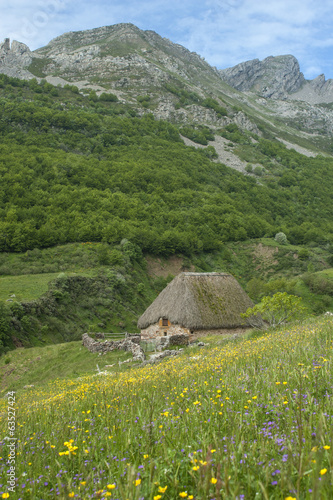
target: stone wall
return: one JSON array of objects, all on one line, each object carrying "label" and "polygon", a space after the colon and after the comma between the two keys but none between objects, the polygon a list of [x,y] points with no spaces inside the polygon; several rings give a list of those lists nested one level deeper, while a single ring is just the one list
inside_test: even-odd
[{"label": "stone wall", "polygon": [[171,335],[169,338],[169,346],[177,346],[182,345],[187,346],[189,343],[189,339],[188,335],[180,334],[176,334],[178,335]]},{"label": "stone wall", "polygon": [[99,339],[100,340],[105,339],[105,334],[103,332],[100,332],[92,334],[94,335],[95,339]]},{"label": "stone wall", "polygon": [[154,323],[156,324],[151,325],[145,329],[141,330],[141,340],[152,340],[157,338],[164,337],[164,332],[167,332],[167,336],[183,335],[190,336],[190,330],[186,328],[179,325],[171,325],[166,328],[160,327],[159,323]]},{"label": "stone wall", "polygon": [[141,335],[139,334],[134,334],[126,332],[125,335],[125,339],[129,340],[136,344],[140,345],[141,339]]},{"label": "stone wall", "polygon": [[120,350],[129,351],[133,354],[133,361],[145,361],[145,355],[140,345],[137,344],[128,339],[123,340],[119,341],[112,341],[106,340],[103,342],[99,342],[93,339],[86,333],[82,335],[82,345],[86,347],[90,352],[97,353],[102,353],[102,354],[116,350]]},{"label": "stone wall", "polygon": [[169,336],[156,338],[153,342],[155,342],[156,349],[160,351],[172,346],[188,346],[189,344],[189,337],[188,335],[180,334],[176,334],[178,335],[173,335]]}]

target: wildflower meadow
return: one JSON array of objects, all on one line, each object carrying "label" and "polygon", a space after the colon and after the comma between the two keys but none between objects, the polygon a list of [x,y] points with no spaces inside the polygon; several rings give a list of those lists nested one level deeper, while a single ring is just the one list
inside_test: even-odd
[{"label": "wildflower meadow", "polygon": [[58,379],[47,385],[18,391],[16,397],[15,487],[9,490],[8,411],[7,397],[1,400],[1,422],[0,497],[12,499],[78,499],[107,498],[123,500],[228,499],[279,499],[283,500],[332,499],[333,483],[333,411],[332,388],[333,321],[329,318],[321,318],[261,334],[255,333],[244,338],[226,341],[217,336],[207,338],[208,347],[187,347],[183,353],[157,364],[72,379]]}]

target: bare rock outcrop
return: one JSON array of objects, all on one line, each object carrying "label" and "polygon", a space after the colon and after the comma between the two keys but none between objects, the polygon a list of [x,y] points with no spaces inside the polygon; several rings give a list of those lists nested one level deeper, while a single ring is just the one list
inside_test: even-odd
[{"label": "bare rock outcrop", "polygon": [[267,98],[272,98],[279,99],[285,97],[287,94],[295,92],[305,83],[304,75],[300,71],[299,63],[295,57],[291,55],[284,55],[275,57],[271,56],[261,61],[257,59],[241,63],[231,68],[224,69],[219,71],[220,77],[230,85],[238,90],[245,91],[253,91]]},{"label": "bare rock outcrop", "polygon": [[29,79],[34,78],[34,75],[25,68],[31,64],[33,57],[31,52],[28,46],[23,43],[14,40],[10,46],[10,39],[6,38],[4,42],[0,43],[0,73],[4,73],[11,77],[16,77],[25,79]]}]

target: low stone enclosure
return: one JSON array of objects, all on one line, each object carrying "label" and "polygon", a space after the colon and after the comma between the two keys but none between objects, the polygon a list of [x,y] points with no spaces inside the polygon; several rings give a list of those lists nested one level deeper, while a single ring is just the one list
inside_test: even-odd
[{"label": "low stone enclosure", "polygon": [[136,338],[135,342],[129,338],[125,338],[125,340],[116,341],[108,340],[103,341],[105,342],[100,342],[93,339],[86,333],[82,335],[82,345],[86,347],[90,352],[103,354],[107,352],[118,350],[130,351],[133,355],[133,361],[139,361],[143,362],[146,358],[143,350],[140,345],[140,337]]},{"label": "low stone enclosure", "polygon": [[[86,333],[82,335],[82,345],[87,348],[90,352],[102,354],[113,351],[118,350],[130,351],[133,356],[133,361],[145,362],[146,358],[144,351],[140,345],[141,341],[140,335],[130,334],[126,334],[126,338],[123,340],[107,340],[101,341],[95,340]],[[155,340],[154,345],[155,350],[161,351],[171,346],[187,346],[189,342],[188,336],[179,334],[158,339]],[[163,355],[155,355],[154,362],[156,361],[155,358],[161,359],[167,356],[179,354],[179,351],[168,351],[163,351]],[[104,339],[105,335],[102,333],[97,333],[93,336],[98,339]]]}]

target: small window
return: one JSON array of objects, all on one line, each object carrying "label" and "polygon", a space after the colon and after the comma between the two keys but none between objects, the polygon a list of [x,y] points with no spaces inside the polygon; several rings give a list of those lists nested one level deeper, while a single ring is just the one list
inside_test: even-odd
[{"label": "small window", "polygon": [[162,322],[162,326],[168,326],[168,319],[164,319],[163,317]]},{"label": "small window", "polygon": [[165,330],[164,332],[164,336],[167,336],[167,332]]}]

